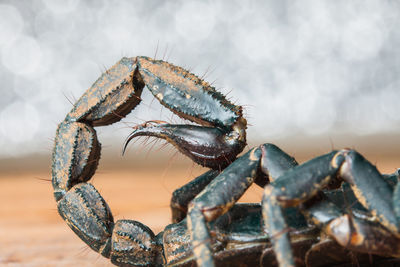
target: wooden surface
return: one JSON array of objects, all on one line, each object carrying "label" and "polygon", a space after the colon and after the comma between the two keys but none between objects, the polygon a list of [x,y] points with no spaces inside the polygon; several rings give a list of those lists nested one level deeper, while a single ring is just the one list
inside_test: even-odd
[{"label": "wooden surface", "polygon": [[[49,170],[40,171],[36,170],[31,172],[17,173],[10,172],[0,175],[0,266],[112,266],[109,261],[87,247],[67,226],[58,215],[55,202],[52,193]],[[125,169],[121,170],[100,168],[91,182],[93,183],[108,203],[116,220],[126,218],[137,220],[149,226],[156,234],[170,222],[169,201],[173,190],[184,184],[205,170],[189,165],[174,167],[159,166],[155,164],[153,168]],[[261,200],[262,190],[253,185],[240,201],[249,202],[257,202]],[[386,159],[378,164],[379,170],[387,172],[393,172],[399,159]]]},{"label": "wooden surface", "polygon": [[[94,252],[83,243],[61,219],[56,210],[56,204],[53,197],[51,183],[42,179],[49,179],[49,173],[34,173],[13,175],[13,174],[2,175],[0,185],[0,266],[112,266],[107,259]],[[156,233],[162,230],[170,221],[169,201],[173,190],[187,182],[195,175],[201,173],[200,167],[193,170],[181,167],[168,170],[164,172],[157,169],[149,170],[98,172],[91,181],[99,191],[111,208],[115,220],[127,218],[137,220],[147,225]],[[245,200],[250,201],[260,201],[262,193],[261,189],[254,187],[250,191]]]}]

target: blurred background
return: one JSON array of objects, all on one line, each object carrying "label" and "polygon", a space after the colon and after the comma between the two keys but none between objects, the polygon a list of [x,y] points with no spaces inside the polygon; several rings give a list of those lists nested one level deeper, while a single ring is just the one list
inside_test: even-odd
[{"label": "blurred background", "polygon": [[[0,8],[0,264],[14,266],[68,266],[72,264],[108,266],[108,261],[87,248],[59,218],[52,195],[50,171],[51,152],[56,128],[80,96],[107,69],[124,56],[130,57],[142,55],[163,59],[188,69],[207,80],[236,103],[243,106],[248,123],[248,147],[267,142],[275,143],[301,161],[343,147],[355,148],[362,153],[383,172],[393,172],[400,164],[400,116],[398,110],[400,75],[400,8],[398,3],[387,1],[273,1],[162,1],[27,0],[13,1],[1,0]],[[100,167],[92,181],[111,207],[115,217],[139,220],[159,232],[169,221],[169,200],[173,190],[204,172],[170,147],[162,148],[162,143],[140,142],[130,146],[126,156],[121,155],[122,145],[132,127],[149,119],[161,119],[176,123],[181,122],[144,91],[142,104],[121,122],[108,127],[96,129],[103,146]],[[252,188],[241,201],[260,201],[262,189]]]}]

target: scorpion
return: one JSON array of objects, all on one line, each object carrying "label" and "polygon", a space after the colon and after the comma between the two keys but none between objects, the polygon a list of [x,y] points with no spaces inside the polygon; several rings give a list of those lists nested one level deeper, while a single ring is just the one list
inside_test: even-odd
[{"label": "scorpion", "polygon": [[[87,245],[119,266],[191,266],[195,263],[199,266],[276,266],[327,266],[351,262],[349,251],[357,254],[357,261],[396,262],[400,255],[400,200],[399,171],[389,175],[382,174],[355,150],[345,149],[328,153],[299,165],[296,160],[272,144],[261,144],[238,157],[246,145],[246,134],[247,122],[242,113],[242,107],[232,103],[205,81],[184,69],[164,61],[140,56],[132,58],[123,58],[104,73],[80,98],[62,122],[58,125],[52,157],[52,184],[59,214],[67,224]],[[179,116],[196,124],[171,124],[160,121],[150,121],[135,127],[125,143],[124,150],[131,139],[141,136],[150,136],[164,139],[195,162],[211,169],[175,191],[171,201],[172,223],[156,236],[147,226],[133,220],[119,220],[115,222],[107,204],[92,184],[88,182],[94,174],[99,162],[101,146],[94,127],[109,125],[122,119],[141,102],[141,94],[145,85],[161,104]],[[264,188],[262,203],[242,204],[235,203],[253,183]],[[347,203],[353,203],[350,210]]]}]

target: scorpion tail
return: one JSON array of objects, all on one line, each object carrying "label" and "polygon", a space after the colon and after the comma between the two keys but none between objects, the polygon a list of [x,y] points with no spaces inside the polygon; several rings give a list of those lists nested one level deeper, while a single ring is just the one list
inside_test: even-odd
[{"label": "scorpion tail", "polygon": [[162,248],[156,244],[154,235],[151,229],[139,222],[132,220],[120,220],[115,223],[112,239],[113,251],[111,258],[111,262],[118,266],[147,266],[155,263],[156,262],[155,258],[160,256]]},{"label": "scorpion tail", "polygon": [[162,252],[161,246],[156,242],[156,238],[151,229],[139,222],[132,220],[119,220],[114,223],[114,219],[108,206],[94,186],[88,183],[80,183],[71,188],[58,203],[58,209],[60,214],[75,233],[93,249],[111,260],[115,264],[119,266],[148,266],[156,263]]}]

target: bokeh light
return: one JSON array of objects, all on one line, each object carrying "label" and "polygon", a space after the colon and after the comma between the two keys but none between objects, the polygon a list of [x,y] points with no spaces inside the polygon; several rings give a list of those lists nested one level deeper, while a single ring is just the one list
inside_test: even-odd
[{"label": "bokeh light", "polygon": [[[57,125],[71,108],[74,101],[107,69],[124,56],[146,55],[164,59],[189,69],[211,82],[234,101],[245,106],[245,111],[249,116],[249,137],[261,140],[294,136],[300,134],[313,136],[337,133],[354,133],[361,135],[399,132],[400,118],[397,101],[400,97],[400,31],[400,9],[398,4],[391,1],[304,1],[300,2],[258,1],[247,3],[240,1],[183,1],[168,2],[159,0],[137,1],[96,1],[62,0],[12,1],[5,0],[0,5],[0,70],[1,88],[0,109],[1,119],[0,144],[5,147],[0,152],[0,157],[48,151]],[[171,115],[146,93],[143,104],[123,121],[131,125],[150,119],[171,120]],[[119,140],[119,146],[130,131],[124,124],[99,130],[102,139]]]},{"label": "bokeh light", "polygon": [[38,112],[36,108],[31,104],[18,101],[11,104],[5,107],[0,114],[0,127],[2,135],[7,141],[20,144],[25,144],[32,141],[34,137],[40,126],[40,120]]},{"label": "bokeh light", "polygon": [[0,4],[0,46],[8,44],[14,41],[22,31],[24,26],[24,21],[18,9],[11,5],[4,4]]},{"label": "bokeh light", "polygon": [[175,26],[177,31],[185,40],[190,41],[197,41],[206,39],[210,34],[214,27],[217,17],[215,5],[210,3],[198,1],[184,1],[180,7],[175,14]]},{"label": "bokeh light", "polygon": [[17,75],[27,75],[32,74],[37,71],[41,63],[42,55],[41,49],[37,41],[31,37],[25,36],[20,36],[13,42],[9,44],[2,49],[2,62],[4,66]]}]

